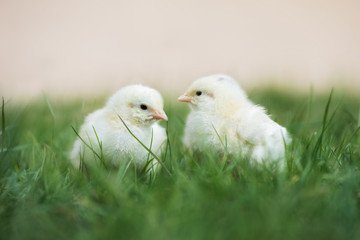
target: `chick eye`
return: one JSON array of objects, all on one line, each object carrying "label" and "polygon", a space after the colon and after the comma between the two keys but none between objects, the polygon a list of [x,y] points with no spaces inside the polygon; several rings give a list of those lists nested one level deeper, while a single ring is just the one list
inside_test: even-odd
[{"label": "chick eye", "polygon": [[196,94],[198,96],[202,95],[202,91],[197,91]]},{"label": "chick eye", "polygon": [[142,110],[147,110],[147,106],[145,104],[141,104],[140,107]]}]

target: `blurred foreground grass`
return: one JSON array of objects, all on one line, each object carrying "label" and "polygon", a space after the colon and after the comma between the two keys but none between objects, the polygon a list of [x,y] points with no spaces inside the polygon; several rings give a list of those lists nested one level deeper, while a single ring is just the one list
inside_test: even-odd
[{"label": "blurred foreground grass", "polygon": [[288,168],[280,172],[268,166],[252,167],[244,160],[232,156],[225,164],[207,153],[193,157],[182,147],[181,138],[188,106],[171,100],[166,102],[166,111],[169,117],[168,128],[170,140],[170,150],[165,158],[165,163],[172,172],[172,177],[162,170],[152,179],[137,175],[133,168],[121,167],[117,170],[93,169],[86,177],[70,165],[68,155],[76,136],[71,127],[79,128],[85,115],[104,104],[105,98],[61,101],[46,98],[22,104],[5,100],[2,122],[0,153],[0,238],[5,239],[360,239],[360,168],[359,98],[335,92],[327,112],[326,108],[330,94],[304,94],[266,89],[251,92],[250,97],[253,101],[266,107],[274,120],[287,127],[292,135],[294,143],[289,147],[287,158]]}]

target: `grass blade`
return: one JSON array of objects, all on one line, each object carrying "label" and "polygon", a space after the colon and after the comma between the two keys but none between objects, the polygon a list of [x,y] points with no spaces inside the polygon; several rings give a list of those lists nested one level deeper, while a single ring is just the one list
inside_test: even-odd
[{"label": "grass blade", "polygon": [[100,163],[105,169],[106,167],[106,165],[105,165],[103,152],[102,143],[99,138],[95,129],[93,125],[92,127],[94,132],[100,149]]},{"label": "grass blade", "polygon": [[225,145],[222,140],[218,132],[212,123],[212,126],[220,142],[225,149]]},{"label": "grass blade", "polygon": [[46,103],[53,118],[54,120],[55,118],[55,114],[52,106],[49,100],[45,94],[43,94],[43,95],[45,102]]},{"label": "grass blade", "polygon": [[[147,172],[147,167],[148,167],[151,162],[152,162],[154,158],[150,158],[151,155],[148,151],[148,154],[145,166],[143,167],[142,172],[145,173]],[[152,132],[150,144],[150,149],[149,147],[150,151],[152,149],[153,139],[153,130],[152,128]],[[149,170],[148,168],[148,171],[150,171],[151,167]]]},{"label": "grass blade", "polygon": [[321,154],[323,139],[325,131],[327,127],[327,119],[329,111],[329,109],[333,93],[333,89],[332,89],[326,105],[322,122],[322,127],[320,135],[315,145],[313,152],[313,157],[316,158]]},{"label": "grass blade", "polygon": [[171,168],[172,166],[172,154],[170,141],[168,127],[169,129],[169,122],[167,122],[166,129],[167,142],[166,145],[164,158],[166,159],[167,154],[168,150],[169,147],[170,164]]},{"label": "grass blade", "polygon": [[1,126],[2,130],[2,149],[6,148],[5,147],[5,106],[4,99],[2,96],[2,122]]}]

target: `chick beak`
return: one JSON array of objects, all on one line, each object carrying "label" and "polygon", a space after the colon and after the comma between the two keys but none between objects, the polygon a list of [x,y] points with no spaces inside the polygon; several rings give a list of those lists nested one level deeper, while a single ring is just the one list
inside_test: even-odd
[{"label": "chick beak", "polygon": [[182,102],[186,102],[191,103],[193,99],[189,96],[186,94],[183,95],[178,98],[178,101]]},{"label": "chick beak", "polygon": [[150,117],[150,119],[159,120],[163,120],[167,121],[168,119],[168,118],[164,111],[159,111],[154,113],[153,113],[149,115]]}]

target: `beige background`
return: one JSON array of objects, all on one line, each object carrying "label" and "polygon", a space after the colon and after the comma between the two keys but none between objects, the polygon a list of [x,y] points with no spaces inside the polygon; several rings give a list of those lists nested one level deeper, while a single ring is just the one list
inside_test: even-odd
[{"label": "beige background", "polygon": [[341,84],[360,87],[360,1],[350,0],[325,1],[313,0],[282,1],[274,0],[241,1],[229,0],[183,0],[179,1],[163,0],[133,0],[129,1],[115,0],[92,1],[86,0],[65,0],[61,1],[41,0],[0,0],[0,94],[11,98],[37,95],[43,92],[64,96],[69,95],[111,92],[125,84],[139,82],[151,85],[176,94],[183,92],[190,82],[199,77],[209,74],[222,72],[233,75],[247,88],[260,87],[263,81],[305,89],[309,89],[311,83],[316,89]]}]

